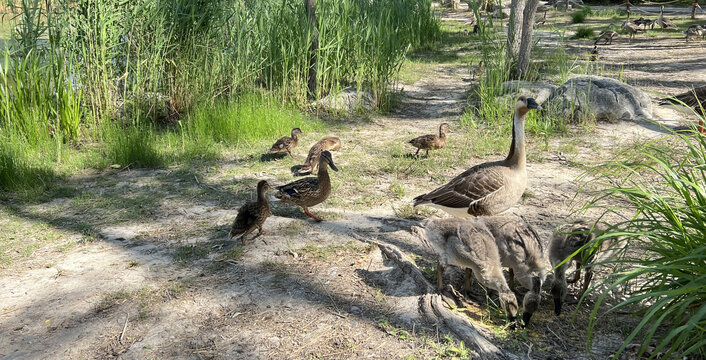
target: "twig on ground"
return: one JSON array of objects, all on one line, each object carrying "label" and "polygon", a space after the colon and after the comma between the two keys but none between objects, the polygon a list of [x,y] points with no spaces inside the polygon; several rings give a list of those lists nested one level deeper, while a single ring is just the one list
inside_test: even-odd
[{"label": "twig on ground", "polygon": [[120,341],[118,342],[122,344],[123,338],[125,334],[128,323],[129,317],[129,313],[126,313],[126,317],[123,329],[122,330],[118,340]]}]

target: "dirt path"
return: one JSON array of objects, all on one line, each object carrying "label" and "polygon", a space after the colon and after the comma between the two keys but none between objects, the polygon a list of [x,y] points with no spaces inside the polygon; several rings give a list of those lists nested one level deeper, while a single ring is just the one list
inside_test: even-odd
[{"label": "dirt path", "polygon": [[[329,221],[317,224],[305,219],[298,209],[278,204],[264,227],[269,233],[244,248],[225,240],[228,228],[242,201],[250,196],[257,177],[280,183],[291,180],[290,167],[297,162],[288,159],[272,163],[250,163],[237,157],[216,167],[202,167],[117,171],[77,176],[64,185],[71,191],[40,204],[10,204],[1,212],[0,226],[15,229],[17,236],[53,236],[56,242],[0,271],[0,359],[81,358],[225,358],[229,359],[310,358],[377,358],[461,356],[445,328],[424,322],[418,315],[418,297],[423,294],[405,273],[383,256],[378,249],[358,240],[363,237],[395,245],[414,259],[422,270],[432,272],[435,257],[409,233],[410,221],[397,217],[413,198],[474,164],[504,156],[500,153],[484,158],[457,158],[434,165],[433,158],[422,164],[405,162],[404,154],[412,150],[403,142],[423,132],[434,132],[442,121],[457,129],[471,83],[466,64],[439,64],[421,80],[405,87],[395,112],[341,128],[336,134],[344,141],[344,151],[334,155],[343,171],[334,175],[334,197],[314,209]],[[529,182],[526,197],[511,212],[525,216],[545,240],[570,212],[578,186],[576,180],[599,153],[611,154],[611,148],[619,144],[662,135],[643,123],[599,124],[591,136],[550,140],[548,152],[538,150],[545,144],[530,143],[530,150],[543,154],[528,164]],[[532,352],[544,358],[586,358],[583,339],[570,329],[585,326],[584,309],[580,309],[577,324],[553,317],[549,300],[544,302],[526,336],[507,334],[496,312],[475,311],[482,325],[501,334],[497,345],[523,356]],[[609,319],[597,338],[596,357],[605,357],[621,342],[619,319]],[[627,57],[640,46],[634,43],[606,49],[605,62],[615,62]],[[654,69],[637,68],[634,62],[626,64],[626,74],[639,84],[642,74],[652,74]],[[458,133],[447,151],[460,152],[472,145],[473,139],[460,137]],[[688,66],[690,57],[675,51],[672,61]],[[474,303],[485,309],[485,295],[480,289]],[[561,151],[572,140],[572,152]],[[459,273],[449,274],[458,281]]]}]

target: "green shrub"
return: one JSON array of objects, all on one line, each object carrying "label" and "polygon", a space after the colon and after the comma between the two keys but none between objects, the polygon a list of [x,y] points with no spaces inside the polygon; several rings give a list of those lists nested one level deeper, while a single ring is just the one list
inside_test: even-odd
[{"label": "green shrub", "polygon": [[[620,235],[627,239],[629,251],[622,257],[612,262],[617,269],[603,281],[609,286],[599,297],[592,313],[589,336],[599,319],[598,310],[612,290],[623,290],[629,297],[608,311],[623,311],[627,306],[630,312],[642,317],[641,321],[631,332],[615,356],[617,358],[627,345],[636,341],[642,344],[638,358],[651,345],[655,346],[654,355],[666,350],[665,358],[675,355],[679,358],[690,356],[702,359],[706,353],[706,338],[702,335],[706,324],[706,210],[706,138],[695,132],[691,134],[672,134],[667,143],[651,142],[630,159],[601,166],[594,172],[598,176],[594,183],[604,188],[588,207],[601,208],[608,214],[613,214],[624,220],[614,224],[612,232],[604,237]],[[634,307],[640,308],[636,313]]]},{"label": "green shrub", "polygon": [[586,15],[583,11],[577,11],[572,14],[572,23],[576,24],[585,22],[587,16]]},{"label": "green shrub", "polygon": [[595,34],[594,29],[585,27],[579,27],[576,31],[576,33],[570,38],[575,39],[591,39],[595,38]]}]

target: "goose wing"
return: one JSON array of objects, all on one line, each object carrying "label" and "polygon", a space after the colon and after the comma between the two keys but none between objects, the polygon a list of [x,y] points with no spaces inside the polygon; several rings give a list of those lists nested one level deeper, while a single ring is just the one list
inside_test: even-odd
[{"label": "goose wing", "polygon": [[500,166],[496,163],[485,163],[472,168],[461,174],[446,184],[433,191],[415,198],[415,206],[420,204],[431,203],[442,206],[452,208],[466,208],[476,203],[501,190],[504,186],[504,167]]}]

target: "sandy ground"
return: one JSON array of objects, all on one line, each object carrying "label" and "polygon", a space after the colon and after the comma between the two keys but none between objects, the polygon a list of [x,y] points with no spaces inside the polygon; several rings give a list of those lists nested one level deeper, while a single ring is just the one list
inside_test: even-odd
[{"label": "sandy ground", "polygon": [[[256,177],[278,182],[288,179],[289,163],[284,160],[267,169],[244,177],[242,169],[252,166],[236,157],[214,168],[115,171],[77,175],[65,184],[75,190],[68,195],[37,204],[9,204],[0,220],[7,242],[18,236],[43,237],[52,232],[54,244],[39,246],[30,257],[22,258],[0,271],[0,359],[99,358],[147,359],[200,358],[255,359],[289,358],[296,359],[430,358],[468,355],[441,325],[426,323],[417,313],[420,291],[410,278],[374,247],[360,241],[361,237],[395,245],[411,256],[424,271],[432,271],[435,257],[409,232],[410,221],[399,219],[394,212],[410,203],[412,198],[471,166],[503,155],[458,160],[454,165],[425,174],[383,173],[350,168],[361,165],[356,152],[366,151],[386,157],[385,147],[419,133],[433,131],[444,121],[457,129],[471,82],[466,64],[443,64],[413,85],[407,85],[393,113],[343,127],[337,134],[344,142],[343,151],[334,155],[343,171],[359,171],[366,180],[352,185],[335,181],[333,199],[313,209],[329,220],[318,224],[307,219],[295,208],[278,204],[264,227],[270,232],[244,248],[225,240],[228,228],[243,200],[251,196]],[[594,132],[577,142],[578,151],[561,153],[563,138],[552,139],[541,160],[528,162],[528,195],[511,212],[524,216],[545,240],[587,195],[576,195],[585,166],[610,155],[617,144],[644,140],[664,135],[649,123],[598,124]],[[486,295],[478,289],[470,301],[478,307],[474,321],[498,334],[496,344],[523,359],[604,358],[616,350],[635,319],[625,314],[602,318],[592,356],[585,351],[585,325],[590,303],[577,310],[575,323],[566,316],[555,318],[547,296],[529,329],[508,334],[497,310],[485,311]],[[601,48],[600,63],[623,67],[627,81],[654,94],[681,92],[686,86],[706,84],[702,43],[688,44],[674,40],[646,39]],[[655,118],[670,123],[681,120],[679,113],[655,107]],[[404,184],[404,194],[393,196],[390,189],[396,181]],[[450,272],[451,282],[460,283],[460,272]],[[303,160],[306,149],[296,151]],[[588,44],[577,43],[575,52]],[[541,145],[530,144],[529,153]],[[474,139],[457,139],[462,144]]]}]

